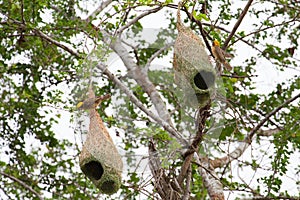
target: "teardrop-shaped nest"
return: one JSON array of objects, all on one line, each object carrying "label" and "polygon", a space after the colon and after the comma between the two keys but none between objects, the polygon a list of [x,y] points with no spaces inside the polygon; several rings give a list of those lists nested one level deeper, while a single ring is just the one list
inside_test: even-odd
[{"label": "teardrop-shaped nest", "polygon": [[[117,149],[113,141],[98,112],[97,111],[95,106],[90,106],[89,112],[90,114],[90,120],[89,129],[86,140],[83,145],[82,150],[79,157],[79,161],[80,167],[85,175],[91,180],[100,191],[102,193],[109,194],[109,195],[117,192],[121,185],[123,165],[122,158]],[[95,100],[95,95],[92,89],[90,87],[89,92],[89,99]]]},{"label": "teardrop-shaped nest", "polygon": [[178,35],[175,42],[174,47],[173,67],[175,71],[175,83],[180,87],[185,89],[189,88],[194,91],[190,91],[198,97],[200,94],[203,99],[203,94],[207,94],[206,99],[209,98],[209,92],[214,88],[216,77],[216,73],[214,68],[210,61],[204,45],[202,41],[189,27],[185,27],[181,21],[180,14],[180,4],[179,6],[177,16],[177,25]]}]

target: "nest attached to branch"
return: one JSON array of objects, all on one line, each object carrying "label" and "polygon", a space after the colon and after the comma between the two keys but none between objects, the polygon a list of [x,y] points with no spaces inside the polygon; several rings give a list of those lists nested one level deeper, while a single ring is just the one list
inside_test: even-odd
[{"label": "nest attached to branch", "polygon": [[[110,194],[116,193],[119,189],[121,185],[121,175],[123,167],[122,159],[107,130],[99,114],[96,109],[96,105],[92,106],[88,109],[90,116],[90,122],[89,129],[86,140],[83,145],[79,158],[80,167],[83,172],[95,185],[99,189],[101,193]],[[91,100],[96,98],[94,92],[90,89],[88,98]],[[95,102],[96,104],[100,102]]]},{"label": "nest attached to branch", "polygon": [[189,104],[193,106],[201,107],[205,105],[209,99],[212,91],[214,90],[216,78],[216,72],[214,68],[209,59],[209,57],[205,50],[205,47],[201,39],[189,28],[184,26],[181,20],[180,13],[181,3],[178,7],[177,18],[177,25],[178,35],[175,42],[174,46],[174,50],[173,65],[175,73],[175,83],[185,91],[186,99],[194,99],[189,97],[195,94],[197,102],[190,102]]}]

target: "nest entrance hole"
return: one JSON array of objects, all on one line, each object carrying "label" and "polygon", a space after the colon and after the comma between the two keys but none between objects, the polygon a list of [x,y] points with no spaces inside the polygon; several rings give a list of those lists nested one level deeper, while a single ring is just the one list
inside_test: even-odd
[{"label": "nest entrance hole", "polygon": [[214,85],[215,81],[215,76],[212,72],[203,70],[200,70],[194,77],[194,83],[198,88],[202,90],[206,90]]},{"label": "nest entrance hole", "polygon": [[100,163],[96,161],[91,161],[87,163],[83,166],[82,170],[86,176],[87,176],[91,179],[98,180],[102,177],[104,171],[102,166],[101,163]]},{"label": "nest entrance hole", "polygon": [[113,191],[115,191],[116,186],[117,188],[116,182],[112,180],[107,180],[109,181],[105,181],[101,186],[101,190],[108,194],[113,193]]}]

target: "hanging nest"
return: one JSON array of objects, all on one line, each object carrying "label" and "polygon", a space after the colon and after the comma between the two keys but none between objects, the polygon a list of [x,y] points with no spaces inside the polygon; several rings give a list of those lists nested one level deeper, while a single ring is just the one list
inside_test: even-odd
[{"label": "hanging nest", "polygon": [[[88,108],[90,116],[90,122],[89,129],[86,140],[84,144],[81,152],[79,158],[80,167],[83,172],[95,185],[99,189],[101,193],[110,194],[116,193],[119,189],[121,185],[121,176],[123,165],[121,157],[116,148],[100,116],[96,109],[97,104],[98,102],[94,102],[96,103]],[[89,95],[89,99],[96,99],[93,91],[90,88]],[[90,101],[88,99],[85,103]]]},{"label": "hanging nest", "polygon": [[[193,31],[189,28],[184,26],[181,21],[180,14],[180,9],[181,5],[179,5],[177,15],[177,25],[178,35],[175,42],[174,46],[174,50],[173,65],[175,73],[175,82],[178,86],[182,88],[185,93],[185,99],[191,100],[196,99],[196,102],[187,102],[192,106],[201,107],[205,105],[210,98],[211,94],[214,90],[216,78],[216,73],[209,59],[209,57],[205,50],[205,46],[199,37],[193,33]],[[196,98],[190,98],[191,96],[196,96]]]}]

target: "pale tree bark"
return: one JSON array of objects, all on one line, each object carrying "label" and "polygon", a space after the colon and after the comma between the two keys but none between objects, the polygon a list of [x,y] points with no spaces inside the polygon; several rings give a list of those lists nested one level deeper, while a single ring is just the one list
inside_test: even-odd
[{"label": "pale tree bark", "polygon": [[107,66],[103,63],[99,62],[97,66],[97,68],[101,70],[105,74],[124,92],[136,106],[142,110],[143,112],[157,123],[160,125],[174,137],[179,143],[183,145],[187,145],[188,144],[186,140],[184,140],[180,133],[173,127],[168,123],[160,118],[160,117],[156,115],[145,107],[135,96],[132,92],[132,91],[127,88],[117,77],[108,70],[108,66]]},{"label": "pale tree bark", "polygon": [[106,1],[102,1],[100,5],[87,17],[85,21],[88,23],[90,23],[92,20],[93,19],[102,11],[109,5],[112,3],[112,0],[108,0]]},{"label": "pale tree bark", "polygon": [[149,96],[158,114],[161,118],[172,126],[172,124],[171,119],[166,107],[165,103],[157,91],[154,84],[149,80],[146,70],[144,70],[139,66],[135,63],[133,57],[129,54],[128,50],[124,47],[121,40],[117,37],[113,37],[103,30],[101,30],[103,37],[104,42],[110,46],[114,51],[121,59],[128,70],[128,76],[134,79],[143,89]]},{"label": "pale tree bark", "polygon": [[223,200],[225,199],[223,191],[223,186],[215,171],[213,167],[207,158],[201,158],[195,153],[194,157],[195,157],[196,162],[199,167],[198,166],[198,171],[201,175],[202,176],[204,185],[207,190],[209,194],[210,199],[215,200]]}]

